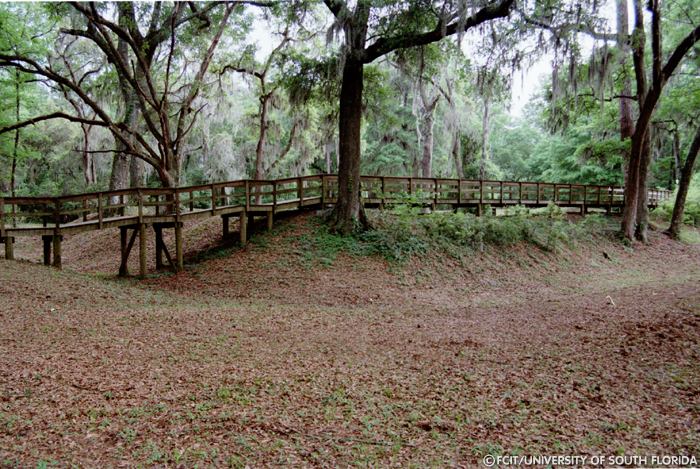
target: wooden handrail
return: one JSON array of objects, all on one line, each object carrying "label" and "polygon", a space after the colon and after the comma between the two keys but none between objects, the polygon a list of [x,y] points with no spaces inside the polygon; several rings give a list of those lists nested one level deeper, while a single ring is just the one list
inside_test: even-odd
[{"label": "wooden handrail", "polygon": [[[14,231],[23,229],[9,226],[8,219],[48,217],[49,222],[53,220],[52,229],[61,229],[66,216],[81,215],[84,223],[95,223],[100,230],[105,222],[118,216],[124,216],[126,206],[138,208],[138,220],[142,222],[152,216],[144,211],[144,207],[156,207],[156,216],[160,213],[159,207],[170,206],[174,203],[178,219],[183,215],[195,211],[195,202],[207,200],[210,208],[202,208],[216,214],[221,209],[240,208],[247,211],[251,209],[251,197],[256,197],[255,207],[267,206],[274,210],[281,204],[289,204],[290,200],[279,195],[296,193],[299,205],[308,200],[319,196],[321,204],[327,204],[329,195],[333,194],[332,186],[337,183],[338,175],[326,174],[267,180],[246,179],[172,188],[137,188],[50,197],[0,197],[0,235],[5,236],[8,230]],[[380,204],[390,203],[398,192],[415,193],[417,188],[432,187],[433,193],[425,200],[437,206],[443,203],[453,204],[456,189],[456,204],[486,204],[535,203],[540,205],[549,201],[566,205],[573,204],[608,206],[618,206],[624,203],[624,189],[620,187],[596,185],[526,181],[507,181],[412,177],[408,176],[373,176],[361,176],[371,198],[376,199],[375,193],[377,189],[381,190]],[[670,197],[671,190],[648,190],[649,201],[655,204]],[[96,220],[90,220],[86,214],[96,210]],[[227,195],[226,188],[241,188]],[[304,187],[305,181],[314,182],[314,186]],[[268,202],[259,202],[257,198],[266,196]],[[320,195],[309,195],[307,191],[319,191]],[[111,199],[119,197],[119,203],[110,204]],[[239,198],[244,196],[246,201],[243,205]],[[568,198],[562,193],[568,189]],[[278,188],[285,184],[293,187]],[[607,198],[603,200],[603,189]],[[188,194],[186,199],[180,194]],[[399,187],[389,186],[398,183]],[[143,200],[150,196],[152,200]]]}]

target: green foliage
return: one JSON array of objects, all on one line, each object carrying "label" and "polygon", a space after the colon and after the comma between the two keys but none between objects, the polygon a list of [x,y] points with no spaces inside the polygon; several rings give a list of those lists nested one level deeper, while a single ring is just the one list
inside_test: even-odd
[{"label": "green foliage", "polygon": [[[683,220],[683,224],[700,227],[700,177],[696,174],[690,184],[686,200]],[[653,213],[666,222],[670,222],[675,202],[675,193],[674,197],[661,203]]]},{"label": "green foliage", "polygon": [[399,204],[389,210],[382,210],[371,214],[372,229],[346,237],[333,234],[321,219],[316,219],[313,230],[296,238],[294,242],[307,265],[332,265],[340,253],[356,256],[379,255],[390,261],[403,262],[414,256],[430,252],[444,252],[455,257],[461,257],[490,246],[507,247],[525,243],[546,251],[557,251],[566,246],[570,247],[581,241],[589,241],[606,233],[607,219],[597,215],[590,215],[578,222],[567,221],[565,212],[553,204],[534,213],[525,207],[511,207],[501,216],[485,215],[480,217],[464,212],[436,212],[425,214],[419,205],[414,205],[420,199],[415,196],[405,196],[407,203]]}]

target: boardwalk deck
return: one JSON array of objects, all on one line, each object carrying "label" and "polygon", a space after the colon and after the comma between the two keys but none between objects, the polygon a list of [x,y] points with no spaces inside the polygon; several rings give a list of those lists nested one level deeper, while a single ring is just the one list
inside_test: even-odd
[{"label": "boardwalk deck", "polygon": [[[241,180],[175,188],[141,188],[53,197],[0,197],[0,241],[5,244],[5,257],[12,260],[14,238],[24,236],[41,237],[44,245],[44,263],[61,268],[61,242],[64,236],[87,231],[119,228],[121,243],[121,274],[126,274],[126,264],[135,240],[139,238],[140,274],[145,276],[147,228],[152,227],[156,235],[156,265],[163,266],[163,254],[175,270],[182,269],[182,227],[184,221],[213,216],[222,216],[223,234],[227,236],[230,216],[241,218],[240,240],[246,242],[248,221],[256,216],[267,216],[267,226],[271,227],[277,212],[334,205],[337,200],[337,175],[315,175],[274,180]],[[411,203],[429,206],[435,209],[445,208],[476,207],[481,211],[484,206],[501,207],[516,205],[539,207],[552,203],[564,207],[577,207],[583,213],[592,208],[604,209],[609,212],[624,207],[624,188],[612,186],[531,182],[373,176],[363,176],[361,182],[363,204],[368,207],[382,207],[406,201],[408,193]],[[162,229],[173,229],[175,233],[175,255],[171,256],[162,239]],[[670,197],[670,191],[652,189],[647,196],[651,207]]]}]

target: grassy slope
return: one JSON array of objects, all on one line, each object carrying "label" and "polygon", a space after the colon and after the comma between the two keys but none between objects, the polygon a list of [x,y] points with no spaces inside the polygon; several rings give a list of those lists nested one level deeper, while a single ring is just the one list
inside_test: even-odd
[{"label": "grassy slope", "polygon": [[[308,464],[435,464],[475,463],[485,453],[558,454],[700,454],[700,399],[700,249],[655,236],[654,243],[633,253],[603,239],[558,256],[519,248],[504,252],[487,251],[465,259],[417,260],[398,268],[376,258],[355,258],[313,247],[305,218],[297,218],[243,250],[225,248],[209,252],[209,259],[176,276],[157,275],[143,282],[53,270],[25,263],[0,261],[0,460],[4,464],[33,464],[41,460],[94,465],[123,463]],[[66,242],[66,254],[73,257],[101,239],[81,238]],[[217,226],[201,225],[203,238],[215,239]],[[97,271],[107,261],[95,258],[92,265]]]}]

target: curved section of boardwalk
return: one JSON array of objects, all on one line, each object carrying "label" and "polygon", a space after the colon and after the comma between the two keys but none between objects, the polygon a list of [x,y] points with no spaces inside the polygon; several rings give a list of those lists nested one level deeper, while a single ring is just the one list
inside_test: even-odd
[{"label": "curved section of boardwalk", "polygon": [[[247,222],[257,216],[265,216],[270,228],[277,212],[333,205],[337,199],[337,175],[316,175],[274,180],[241,180],[174,188],[142,188],[53,197],[0,197],[0,238],[5,245],[5,257],[12,260],[14,238],[21,236],[42,237],[44,249],[44,263],[61,268],[61,242],[64,235],[93,230],[119,228],[121,243],[121,274],[126,275],[127,260],[138,236],[139,242],[140,274],[146,275],[146,231],[152,226],[156,237],[156,267],[164,266],[164,257],[175,271],[182,268],[182,225],[185,220],[221,215],[224,237],[228,234],[229,218],[240,217],[240,240],[246,242]],[[483,206],[501,207],[512,205],[545,206],[551,203],[564,207],[578,207],[583,214],[590,208],[601,208],[611,212],[624,206],[624,188],[613,186],[526,182],[375,176],[363,176],[361,182],[363,203],[370,207],[382,207],[407,200],[406,194],[410,194],[410,203],[423,204],[435,208],[477,207],[480,213]],[[654,190],[647,195],[651,207],[670,197],[670,191]],[[174,229],[176,239],[173,255],[163,243],[163,229]]]}]

